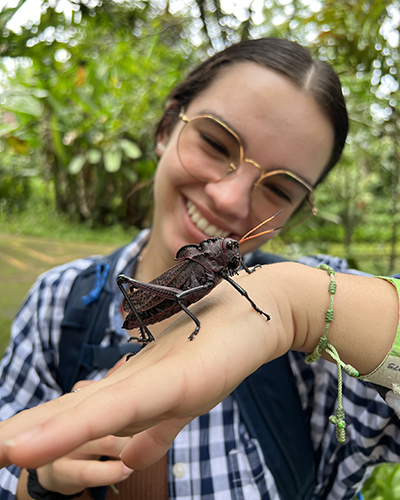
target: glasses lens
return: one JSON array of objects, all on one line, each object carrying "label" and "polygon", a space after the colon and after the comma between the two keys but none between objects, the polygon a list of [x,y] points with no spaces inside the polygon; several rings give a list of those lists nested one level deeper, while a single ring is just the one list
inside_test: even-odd
[{"label": "glasses lens", "polygon": [[241,153],[240,146],[236,138],[229,130],[212,118],[206,117],[199,117],[190,121],[183,127],[178,140],[178,154],[182,165],[186,171],[197,179],[208,182],[216,182],[222,179],[232,171],[236,169],[240,162]]},{"label": "glasses lens", "polygon": [[271,175],[265,174],[256,184],[252,193],[251,204],[254,215],[258,218],[260,222],[268,218],[273,214],[280,212],[281,213],[264,226],[266,228],[272,228],[282,226],[286,228],[292,227],[304,221],[313,211],[313,205],[310,198],[313,192],[307,187],[289,173],[276,173]]}]

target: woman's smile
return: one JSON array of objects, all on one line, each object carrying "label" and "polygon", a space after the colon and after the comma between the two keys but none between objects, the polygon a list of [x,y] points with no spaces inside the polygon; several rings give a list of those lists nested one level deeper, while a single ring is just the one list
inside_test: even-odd
[{"label": "woman's smile", "polygon": [[225,238],[229,236],[230,232],[219,228],[215,225],[211,223],[203,216],[192,202],[186,199],[186,206],[187,212],[191,220],[195,226],[207,236],[212,237],[221,237]]}]

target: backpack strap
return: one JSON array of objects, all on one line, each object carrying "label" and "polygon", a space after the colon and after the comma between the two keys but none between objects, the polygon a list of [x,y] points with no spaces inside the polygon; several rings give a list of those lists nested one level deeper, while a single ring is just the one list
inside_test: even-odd
[{"label": "backpack strap", "polygon": [[100,346],[101,342],[109,327],[109,309],[112,298],[113,271],[125,247],[118,249],[106,258],[97,260],[77,276],[70,291],[64,312],[64,317],[61,323],[61,336],[59,348],[60,361],[59,366],[59,383],[64,392],[69,392],[76,381],[86,378],[93,369],[109,369],[125,354],[134,351],[135,347],[130,344],[122,345]]},{"label": "backpack strap", "polygon": [[[261,366],[258,370],[248,377],[233,391],[233,395],[238,404],[241,416],[251,437],[256,438],[262,450],[266,463],[274,478],[281,498],[285,500],[309,500],[313,498],[313,492],[316,485],[316,467],[309,423],[306,419],[301,403],[295,379],[290,366],[288,352],[281,357]],[[286,260],[275,255],[265,253],[257,250],[249,256],[247,265],[266,264],[280,262]]]}]

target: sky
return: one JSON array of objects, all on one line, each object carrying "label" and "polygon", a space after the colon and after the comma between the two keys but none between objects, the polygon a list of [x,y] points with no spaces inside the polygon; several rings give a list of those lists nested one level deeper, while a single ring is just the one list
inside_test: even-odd
[{"label": "sky", "polygon": [[[44,0],[25,0],[24,4],[20,8],[17,13],[10,21],[8,24],[8,28],[13,31],[17,32],[22,24],[29,21],[35,23],[39,21],[41,12],[41,6]],[[59,0],[57,11],[63,11],[67,14],[71,14],[72,10],[70,2],[67,0]],[[18,0],[0,0],[0,12],[7,4],[9,7],[13,7],[18,4]],[[56,3],[51,1],[48,3]]]}]

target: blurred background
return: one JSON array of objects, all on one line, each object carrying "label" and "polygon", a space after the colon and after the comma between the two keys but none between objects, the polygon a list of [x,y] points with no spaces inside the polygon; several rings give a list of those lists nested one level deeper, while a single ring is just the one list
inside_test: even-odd
[{"label": "blurred background", "polygon": [[[340,76],[350,115],[350,133],[342,160],[315,194],[320,215],[271,242],[267,249],[294,258],[309,253],[329,253],[347,258],[352,266],[377,275],[400,272],[400,192],[399,41],[400,1],[237,0],[171,1],[31,0],[0,2],[0,282],[0,355],[8,342],[10,323],[24,296],[39,273],[55,265],[83,255],[107,252],[130,239],[151,221],[151,190],[156,161],[154,153],[154,125],[161,114],[168,92],[198,61],[228,45],[243,39],[267,36],[286,37],[306,45],[314,55],[331,63]],[[386,466],[379,469],[364,492],[365,499],[400,499],[400,479],[398,469]]]}]

